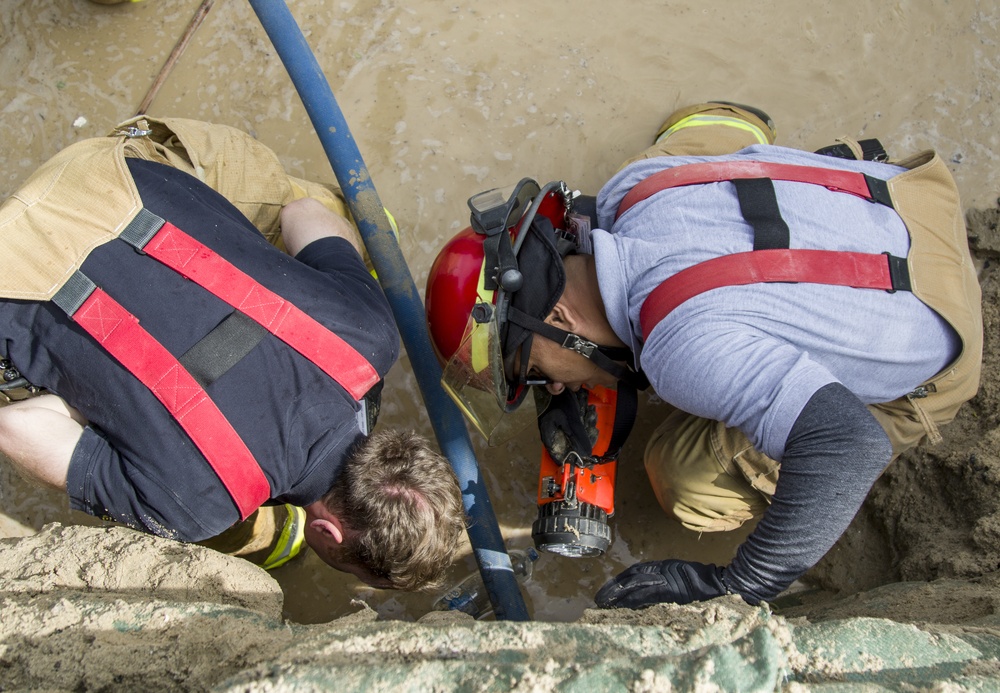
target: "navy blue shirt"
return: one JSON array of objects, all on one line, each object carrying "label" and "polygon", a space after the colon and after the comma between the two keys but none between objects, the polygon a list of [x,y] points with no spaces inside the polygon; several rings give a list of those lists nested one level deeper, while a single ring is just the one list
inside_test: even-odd
[{"label": "navy blue shirt", "polygon": [[[203,456],[154,395],[51,302],[0,301],[1,347],[28,380],[61,396],[89,420],[69,468],[68,490],[73,508],[122,522],[140,530],[185,541],[197,541],[217,535],[240,519],[235,504]],[[128,164],[146,209],[166,219],[299,308],[352,345],[383,377],[399,355],[399,337],[387,301],[349,241],[337,237],[312,242],[294,259],[272,247],[233,205],[192,176],[160,164],[129,158]],[[259,463],[272,489],[271,501],[307,505],[330,490],[346,452],[362,437],[356,419],[358,403],[315,365],[268,333],[245,356],[205,388]],[[140,324],[178,358],[233,312],[229,305],[119,239],[95,248],[80,269],[140,320]]]}]

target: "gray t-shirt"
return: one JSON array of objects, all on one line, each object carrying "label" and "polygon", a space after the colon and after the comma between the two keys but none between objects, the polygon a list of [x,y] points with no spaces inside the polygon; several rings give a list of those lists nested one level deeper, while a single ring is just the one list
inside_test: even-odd
[{"label": "gray t-shirt", "polygon": [[[661,157],[635,162],[615,175],[598,195],[599,226],[593,235],[599,285],[610,322],[619,338],[631,345],[657,394],[679,409],[741,429],[759,450],[780,461],[789,431],[811,396],[824,385],[839,381],[865,403],[889,402],[909,392],[949,364],[959,354],[960,340],[946,322],[909,292],[896,292],[802,283],[759,284],[718,288],[687,300],[660,323],[642,345],[639,312],[646,297],[661,282],[681,270],[713,257],[753,250],[753,228],[743,219],[733,183],[721,182],[664,190],[637,204],[616,223],[615,214],[621,199],[640,181],[661,170],[679,165],[715,160],[753,160],[852,170],[887,180],[905,169],[887,164],[843,160],[775,146],[756,145],[724,157]],[[855,196],[806,183],[774,181],[778,205],[790,231],[790,247],[907,255],[910,237],[895,211]]]}]

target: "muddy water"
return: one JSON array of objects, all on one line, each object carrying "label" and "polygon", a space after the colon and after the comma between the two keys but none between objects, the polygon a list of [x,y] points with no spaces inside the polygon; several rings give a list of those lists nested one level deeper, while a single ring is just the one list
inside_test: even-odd
[{"label": "muddy water", "polygon": [[[863,0],[808,4],[782,0],[760,5],[713,2],[518,0],[486,3],[293,0],[291,8],[326,73],[386,205],[401,223],[403,251],[421,288],[437,247],[467,223],[468,196],[531,175],[542,182],[558,178],[593,194],[624,158],[645,146],[663,118],[676,107],[714,97],[751,103],[769,112],[778,124],[780,145],[816,149],[841,134],[880,138],[894,156],[933,146],[950,162],[967,206],[993,206],[1000,184],[996,86],[1000,79],[1000,11],[992,1],[956,0],[946,3]],[[116,122],[132,115],[201,0],[157,0],[103,7],[84,0],[4,0],[0,5],[0,192],[5,198],[38,164],[72,141],[104,133]],[[275,150],[291,174],[332,182],[333,175],[303,109],[251,8],[244,0],[218,0],[150,108],[149,113],[211,120],[246,129]],[[661,515],[640,464],[644,438],[659,416],[656,401],[643,401],[639,424],[620,465],[613,545],[605,559],[540,558],[525,591],[529,608],[538,620],[571,620],[590,604],[594,592],[607,578],[633,561],[671,556],[725,563],[745,533],[697,536]],[[300,623],[319,622],[355,610],[349,600],[360,597],[387,617],[416,618],[426,611],[433,596],[376,592],[326,568],[312,556],[273,573],[285,588],[287,616]],[[510,548],[529,547],[539,449],[531,433],[500,449],[476,448],[501,526]],[[0,509],[31,528],[50,520],[78,521],[59,496],[35,493],[15,479],[0,465]],[[405,356],[390,374],[382,421],[433,434]],[[475,569],[468,552],[452,571],[456,580]]]}]

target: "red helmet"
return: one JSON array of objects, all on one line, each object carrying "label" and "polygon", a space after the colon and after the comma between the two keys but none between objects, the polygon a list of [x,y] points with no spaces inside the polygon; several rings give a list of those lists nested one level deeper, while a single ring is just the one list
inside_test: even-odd
[{"label": "red helmet", "polygon": [[[531,331],[508,320],[513,311],[528,312],[541,321],[561,295],[565,277],[560,256],[556,249],[556,230],[563,230],[570,197],[568,189],[562,182],[551,183],[542,188],[532,179],[524,179],[511,188],[491,190],[469,198],[473,226],[460,231],[441,249],[430,270],[425,297],[426,315],[433,347],[444,368],[442,384],[470,420],[491,443],[498,442],[533,419],[533,407],[519,408],[532,382],[514,373],[515,356],[525,344],[530,349]],[[533,223],[536,217],[545,224]]]},{"label": "red helmet", "polygon": [[479,294],[480,278],[483,274],[485,257],[483,243],[485,236],[476,233],[471,226],[459,232],[443,246],[430,269],[425,294],[425,310],[432,344],[439,361],[443,365],[457,352],[465,334],[474,306],[484,300],[495,306],[496,290]]}]

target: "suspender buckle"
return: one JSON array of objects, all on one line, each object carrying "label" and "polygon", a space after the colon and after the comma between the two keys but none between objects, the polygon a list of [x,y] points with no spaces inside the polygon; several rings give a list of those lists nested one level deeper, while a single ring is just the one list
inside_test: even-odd
[{"label": "suspender buckle", "polygon": [[154,132],[145,118],[140,118],[130,125],[118,128],[114,132],[114,134],[126,137],[131,139],[133,138],[146,137]]},{"label": "suspender buckle", "polygon": [[919,386],[905,396],[909,399],[919,399],[926,398],[928,395],[937,391],[936,385],[933,383],[927,383],[927,384]]}]

